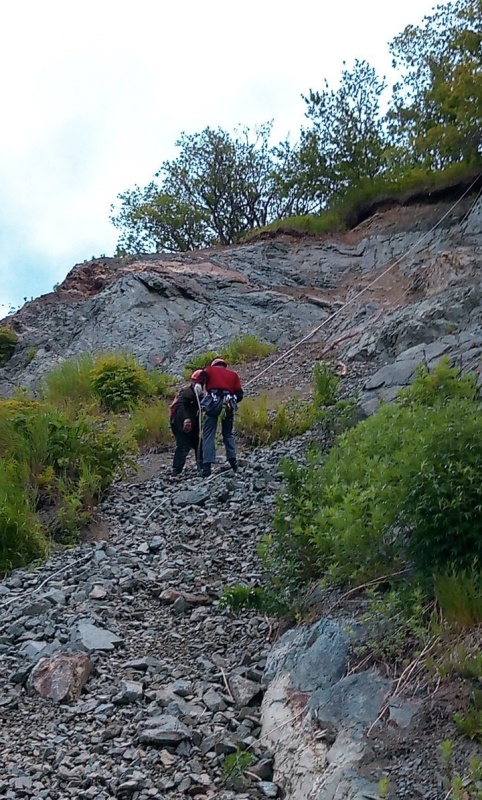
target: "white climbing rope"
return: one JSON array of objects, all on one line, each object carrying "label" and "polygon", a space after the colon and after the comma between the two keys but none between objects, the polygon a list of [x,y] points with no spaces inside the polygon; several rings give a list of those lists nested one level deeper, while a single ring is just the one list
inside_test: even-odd
[{"label": "white climbing rope", "polygon": [[[457,206],[472,189],[480,178],[479,174],[465,191],[439,220],[422,236],[400,257],[369,283],[324,320],[310,332],[297,342],[285,352],[263,369],[246,383],[245,388],[256,382],[259,378],[290,355],[303,344],[310,339],[321,329],[342,313],[345,309],[351,305],[370,289],[411,253],[430,235],[440,226],[446,217],[450,215]],[[476,197],[473,206],[478,201]]]}]

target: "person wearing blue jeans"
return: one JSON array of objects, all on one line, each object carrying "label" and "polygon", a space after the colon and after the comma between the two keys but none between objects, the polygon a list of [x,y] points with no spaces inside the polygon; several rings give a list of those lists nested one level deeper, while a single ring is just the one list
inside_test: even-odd
[{"label": "person wearing blue jeans", "polygon": [[[207,412],[204,417],[203,426],[203,470],[210,474],[210,470],[205,470],[206,463],[210,465],[216,461],[216,453],[215,440],[219,416],[210,416]],[[234,412],[225,409],[221,413],[221,432],[227,459],[234,471],[237,470],[235,439],[233,431],[234,419]]]},{"label": "person wearing blue jeans", "polygon": [[243,391],[239,376],[234,370],[228,369],[225,359],[217,358],[202,370],[197,383],[194,389],[199,395],[204,387],[206,395],[200,404],[204,411],[203,418],[203,454],[202,473],[203,477],[208,477],[211,473],[212,464],[216,462],[216,451],[215,442],[218,420],[221,419],[221,433],[226,452],[226,457],[233,471],[237,472],[237,464],[235,440],[233,428],[234,424],[234,416],[237,404],[243,399]]}]

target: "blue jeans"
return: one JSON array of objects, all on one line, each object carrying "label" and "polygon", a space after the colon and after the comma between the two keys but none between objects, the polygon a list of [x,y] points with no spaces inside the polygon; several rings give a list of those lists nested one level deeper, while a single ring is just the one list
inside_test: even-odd
[{"label": "blue jeans", "polygon": [[[203,463],[215,463],[216,459],[216,452],[215,439],[218,421],[219,417],[215,417],[205,414],[203,422]],[[226,453],[226,459],[236,459],[235,439],[233,431],[234,419],[234,414],[225,415],[221,420],[221,431]]]}]

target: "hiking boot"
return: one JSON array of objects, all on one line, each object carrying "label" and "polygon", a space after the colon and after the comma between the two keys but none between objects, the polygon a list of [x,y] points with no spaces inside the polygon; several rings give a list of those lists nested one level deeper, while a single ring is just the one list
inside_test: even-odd
[{"label": "hiking boot", "polygon": [[205,463],[204,465],[203,463],[201,474],[203,478],[208,478],[211,474],[211,463]]},{"label": "hiking boot", "polygon": [[234,472],[237,472],[238,467],[236,458],[229,458],[228,461],[231,467]]},{"label": "hiking boot", "polygon": [[173,468],[171,472],[171,476],[175,477],[176,476],[180,476],[182,471],[178,469],[174,468]]}]

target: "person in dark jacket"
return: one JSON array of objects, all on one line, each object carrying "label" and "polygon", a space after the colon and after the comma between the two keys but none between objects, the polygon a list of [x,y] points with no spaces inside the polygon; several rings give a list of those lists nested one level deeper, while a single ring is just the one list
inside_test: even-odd
[{"label": "person in dark jacket", "polygon": [[237,462],[235,440],[233,428],[234,424],[234,416],[237,405],[243,398],[243,391],[239,376],[234,370],[228,369],[226,361],[221,358],[215,358],[210,365],[203,369],[193,390],[200,392],[201,387],[205,389],[206,395],[201,404],[204,412],[203,429],[203,444],[202,477],[208,477],[211,473],[212,464],[216,461],[215,437],[219,418],[221,420],[221,431],[227,459],[233,470],[237,472]]},{"label": "person in dark jacket", "polygon": [[202,370],[197,370],[191,376],[190,385],[180,390],[170,407],[170,426],[176,440],[176,446],[173,459],[172,475],[177,476],[181,474],[190,450],[194,449],[197,465],[201,468],[200,455],[200,436],[199,399],[193,387],[198,383]]}]

